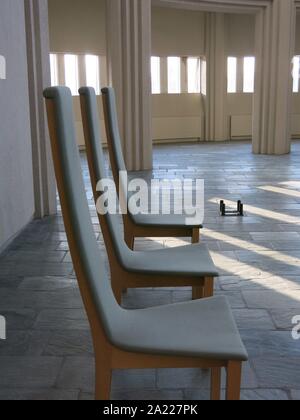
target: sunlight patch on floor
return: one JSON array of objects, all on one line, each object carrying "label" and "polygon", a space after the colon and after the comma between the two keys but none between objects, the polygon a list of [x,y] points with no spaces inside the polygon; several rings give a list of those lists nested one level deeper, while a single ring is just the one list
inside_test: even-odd
[{"label": "sunlight patch on floor", "polygon": [[261,186],[257,188],[259,189],[268,192],[276,193],[286,195],[292,197],[300,198],[300,191],[292,190],[284,188],[272,186]]},{"label": "sunlight patch on floor", "polygon": [[234,237],[232,237],[223,233],[217,232],[209,229],[205,229],[204,234],[208,237],[212,239],[231,244],[235,245],[235,246],[247,251],[252,250],[250,251],[259,255],[266,257],[281,263],[297,266],[300,266],[300,258],[294,257],[287,254],[282,254],[281,252],[277,251],[271,249],[261,245],[257,245],[253,242],[249,243],[250,242]]},{"label": "sunlight patch on floor", "polygon": [[[211,255],[215,263],[216,267],[220,270],[226,271],[229,273],[228,276],[232,275],[238,277],[242,280],[252,282],[258,285],[281,294],[292,299],[300,302],[300,298],[295,295],[295,290],[298,290],[299,288],[294,282],[288,279],[274,274],[274,273],[259,269],[260,275],[252,279],[249,279],[249,275],[243,273],[248,273],[253,270],[255,271],[257,267],[244,263],[238,262],[230,258],[216,252],[211,252]],[[239,267],[237,271],[237,267]]]}]

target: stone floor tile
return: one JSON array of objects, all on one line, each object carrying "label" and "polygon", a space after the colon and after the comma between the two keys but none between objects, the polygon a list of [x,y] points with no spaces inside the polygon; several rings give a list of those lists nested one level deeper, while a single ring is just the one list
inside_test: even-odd
[{"label": "stone floor tile", "polygon": [[85,311],[82,309],[63,309],[61,310],[55,309],[53,310],[42,310],[37,317],[34,328],[38,330],[69,330],[85,330],[89,328],[89,323]]},{"label": "stone floor tile", "polygon": [[89,330],[62,330],[53,332],[50,337],[47,344],[44,349],[43,355],[48,356],[75,356],[92,357],[94,354],[93,345],[90,331]]},{"label": "stone floor tile", "polygon": [[209,388],[210,380],[210,370],[192,369],[159,369],[157,372],[157,387],[160,389],[168,389],[205,388]]},{"label": "stone floor tile", "polygon": [[5,401],[73,401],[79,399],[79,391],[67,390],[45,389],[0,389],[0,400]]},{"label": "stone floor tile", "polygon": [[293,322],[292,322],[294,317],[299,316],[300,316],[300,308],[298,309],[287,310],[283,309],[272,309],[270,312],[272,318],[275,324],[277,329],[282,330],[286,330],[291,331],[294,326]]},{"label": "stone floor tile", "polygon": [[182,391],[167,390],[147,389],[142,389],[140,390],[113,390],[111,396],[111,400],[132,401],[143,401],[147,400],[154,401],[181,401],[184,399]]},{"label": "stone floor tile", "polygon": [[68,290],[69,289],[78,290],[78,285],[77,280],[64,277],[55,277],[40,277],[24,278],[19,287],[20,290],[43,291],[47,292],[48,291]]},{"label": "stone floor tile", "polygon": [[15,309],[17,310],[6,311],[2,311],[1,309],[1,315],[5,317],[7,326],[7,329],[10,331],[27,330],[32,329],[35,322],[37,316],[37,312],[33,310],[29,309]]},{"label": "stone floor tile", "polygon": [[135,370],[116,370],[113,372],[112,383],[112,391],[131,390],[141,390],[141,388],[150,389],[156,387],[156,371],[153,369]]},{"label": "stone floor tile", "polygon": [[299,402],[300,398],[300,389],[296,390],[292,390],[291,392],[291,396],[292,400],[298,400]]},{"label": "stone floor tile", "polygon": [[251,359],[270,356],[271,357],[275,356],[280,358],[281,357],[286,357],[287,359],[295,357],[299,357],[300,362],[300,342],[293,339],[290,331],[267,331],[247,330],[243,330],[241,333],[242,338]]},{"label": "stone floor tile", "polygon": [[[167,145],[154,148],[154,169],[152,173],[140,173],[149,180],[153,176],[158,179],[178,177],[204,178],[206,191],[205,226],[200,239],[208,246],[222,276],[216,281],[215,294],[227,295],[250,356],[250,362],[244,365],[242,399],[253,400],[299,399],[299,343],[291,340],[292,318],[300,313],[300,199],[262,190],[264,186],[282,187],[296,191],[300,191],[300,144],[294,143],[291,157],[272,158],[252,155],[249,143],[233,143],[213,145]],[[83,307],[72,265],[60,207],[58,202],[59,215],[32,222],[0,258],[0,315],[7,317],[8,341],[0,343],[0,399],[94,399],[94,362],[88,322]],[[209,378],[199,374],[199,370],[171,370],[119,371],[114,373],[112,397],[127,399],[206,399],[209,394]],[[123,305],[129,309],[140,308],[173,302],[190,301],[191,288],[176,288],[130,290],[123,298]],[[141,238],[136,240],[136,249],[144,251],[191,244],[189,238]],[[85,153],[81,156],[91,216],[100,250],[105,257],[104,245],[92,196]],[[219,216],[219,202],[220,198],[231,201],[243,199],[246,211],[244,218],[223,218]],[[106,259],[104,266],[108,273],[109,264]],[[237,158],[232,159],[233,148]],[[224,374],[221,386],[225,386]]]},{"label": "stone floor tile", "polygon": [[62,358],[52,357],[28,357],[24,356],[14,357],[6,357],[0,357],[0,369],[1,373],[0,378],[0,389],[6,387],[13,388],[24,388],[28,389],[35,388],[48,388],[54,386],[58,375],[62,365]]},{"label": "stone floor tile", "polygon": [[79,389],[85,392],[90,393],[94,393],[94,359],[91,357],[66,357],[63,364],[56,382],[56,387],[59,389]]},{"label": "stone floor tile", "polygon": [[262,330],[266,331],[271,330],[275,330],[275,326],[273,322],[271,317],[267,311],[263,310],[236,309],[233,312],[237,325],[240,330]]},{"label": "stone floor tile", "polygon": [[256,390],[242,390],[241,395],[241,400],[244,401],[278,401],[278,400],[282,401],[289,400],[289,397],[287,392],[282,390],[274,389],[258,389]]},{"label": "stone floor tile", "polygon": [[290,357],[264,357],[257,359],[253,359],[252,362],[255,371],[258,378],[259,387],[268,388],[273,388],[300,389],[300,375],[298,374],[300,367],[300,357],[288,358]]},{"label": "stone floor tile", "polygon": [[6,340],[0,341],[0,356],[41,356],[48,341],[50,335],[48,331],[20,331],[8,330]]},{"label": "stone floor tile", "polygon": [[251,309],[259,308],[262,309],[298,309],[298,307],[300,312],[300,290],[288,290],[283,292],[279,291],[243,291],[242,294],[246,302],[247,306]]}]

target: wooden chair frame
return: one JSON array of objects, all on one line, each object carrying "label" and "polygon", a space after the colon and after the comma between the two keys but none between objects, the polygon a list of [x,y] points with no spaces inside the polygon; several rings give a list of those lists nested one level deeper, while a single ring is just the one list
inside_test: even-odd
[{"label": "wooden chair frame", "polygon": [[[114,244],[112,243],[111,236],[105,217],[98,214],[99,221],[106,246],[110,265],[112,286],[117,300],[121,304],[122,292],[130,288],[151,288],[176,287],[180,288],[187,287],[192,287],[192,296],[193,300],[211,297],[214,295],[214,277],[186,277],[170,275],[165,275],[135,274],[124,269],[121,265],[116,254]],[[99,181],[96,175],[93,163],[93,154],[90,142],[90,129],[88,121],[88,113],[84,97],[80,96],[81,111],[87,156],[91,182],[95,204],[100,195],[97,191],[97,185]],[[127,227],[127,233],[125,233],[125,241],[128,247],[132,249],[128,244],[135,235],[131,234],[128,238],[128,224]],[[168,236],[169,230],[158,230],[154,231],[158,237],[162,231]],[[139,230],[141,236],[144,236],[145,230]],[[179,231],[173,230],[176,235]],[[129,216],[125,220],[131,220]],[[138,232],[140,227],[136,226]]]},{"label": "wooden chair frame", "polygon": [[[137,225],[129,214],[123,214],[125,241],[130,249],[134,249],[135,238],[148,237],[156,238],[161,237],[187,237],[191,238],[191,242],[195,244],[200,242],[200,231],[199,227],[185,226],[187,227],[168,227],[164,226],[158,227],[149,227]],[[109,124],[108,109],[105,97],[102,95],[104,114],[107,138],[108,147],[112,171],[116,186],[119,193],[119,170],[112,145],[113,141]]]},{"label": "wooden chair frame", "polygon": [[73,262],[81,294],[87,313],[90,324],[94,347],[95,355],[95,396],[96,400],[109,400],[110,396],[112,372],[113,369],[145,369],[168,368],[192,368],[211,369],[211,396],[212,400],[219,400],[221,397],[221,368],[227,369],[227,385],[226,400],[239,400],[241,382],[242,362],[231,360],[223,360],[205,359],[194,357],[179,357],[160,355],[146,354],[123,351],[110,343],[104,331],[103,324],[91,293],[91,289],[88,285],[87,275],[81,264],[81,251],[80,246],[77,242],[70,218],[70,210],[65,187],[63,180],[61,161],[59,154],[55,108],[54,103],[52,99],[46,99],[46,102],[54,165],[64,221]]},{"label": "wooden chair frame", "polygon": [[242,362],[234,361],[207,359],[193,357],[182,357],[146,354],[123,351],[110,344],[107,340],[102,328],[98,326],[94,331],[93,338],[94,336],[95,359],[96,377],[95,386],[96,400],[110,400],[112,372],[115,368],[116,370],[145,369],[169,369],[176,368],[180,369],[197,368],[205,370],[211,369],[210,398],[213,401],[221,401],[221,386],[222,368],[226,370],[227,377],[226,384],[226,400],[231,401],[236,401],[240,400],[240,395],[242,375]]}]

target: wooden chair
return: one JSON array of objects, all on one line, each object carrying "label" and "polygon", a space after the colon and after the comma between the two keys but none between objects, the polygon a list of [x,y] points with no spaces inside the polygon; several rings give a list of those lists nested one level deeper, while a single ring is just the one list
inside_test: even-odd
[{"label": "wooden chair", "polygon": [[[193,243],[198,243],[200,240],[200,229],[204,226],[200,225],[186,224],[186,217],[182,215],[134,215],[129,212],[123,215],[124,222],[125,238],[126,242],[132,250],[134,247],[134,241],[136,237],[191,237]],[[127,171],[124,160],[119,130],[118,126],[116,105],[114,88],[103,88],[102,93],[106,130],[107,136],[110,159],[113,175],[119,192],[119,175],[120,171]]]},{"label": "wooden chair", "polygon": [[[218,276],[218,272],[211,258],[207,247],[203,244],[198,244],[155,251],[141,252],[133,251],[129,249],[120,230],[118,218],[108,214],[104,216],[98,213],[99,219],[109,258],[112,277],[112,284],[117,299],[120,303],[122,290],[129,288],[168,287],[184,287],[191,286],[193,290],[193,300],[213,296],[214,292],[214,278]],[[105,169],[103,150],[101,143],[101,139],[96,95],[94,89],[86,87],[79,89],[81,105],[83,125],[89,170],[94,197],[96,204],[101,194],[97,189],[98,182],[107,177]]]},{"label": "wooden chair", "polygon": [[114,297],[96,240],[91,221],[83,181],[78,150],[76,142],[71,93],[67,87],[47,88],[44,93],[46,101],[54,165],[64,221],[73,262],[80,290],[90,323],[95,353],[95,375],[96,379],[95,394],[96,399],[105,400],[110,399],[111,377],[113,369],[193,368],[212,369],[211,396],[214,400],[220,399],[220,390],[221,368],[227,368],[227,400],[239,400],[240,390],[242,363],[247,360],[247,354],[243,345],[226,298],[221,296],[208,299],[141,310],[125,310],[120,307]]}]

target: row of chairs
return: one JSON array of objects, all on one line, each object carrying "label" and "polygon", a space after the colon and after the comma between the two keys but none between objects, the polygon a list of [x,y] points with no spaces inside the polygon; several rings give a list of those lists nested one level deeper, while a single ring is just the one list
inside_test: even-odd
[{"label": "row of chairs", "polygon": [[[95,398],[105,400],[110,398],[111,375],[113,369],[193,368],[211,369],[211,398],[218,401],[221,397],[221,368],[227,369],[226,399],[238,400],[240,396],[242,365],[248,358],[226,298],[222,296],[213,297],[214,289],[214,278],[219,275],[206,246],[201,244],[155,251],[138,252],[134,250],[134,237],[190,236],[194,243],[199,241],[200,226],[188,226],[182,218],[175,216],[124,215],[124,236],[117,216],[110,214],[98,215],[110,263],[111,281],[107,275],[94,233],[85,192],[76,140],[71,91],[67,88],[57,87],[44,90],[55,171],[65,225],[73,262],[79,286],[90,324],[95,352]],[[97,186],[98,181],[106,177],[96,94],[92,88],[80,88],[82,117],[90,176],[95,202],[100,196]],[[128,288],[163,287],[187,287],[193,287],[193,301],[179,304],[167,305],[139,310],[126,310],[121,307],[122,291]],[[115,96],[112,88],[102,89],[102,94],[111,165],[116,185],[120,184],[119,171],[126,171],[118,127]]]}]

